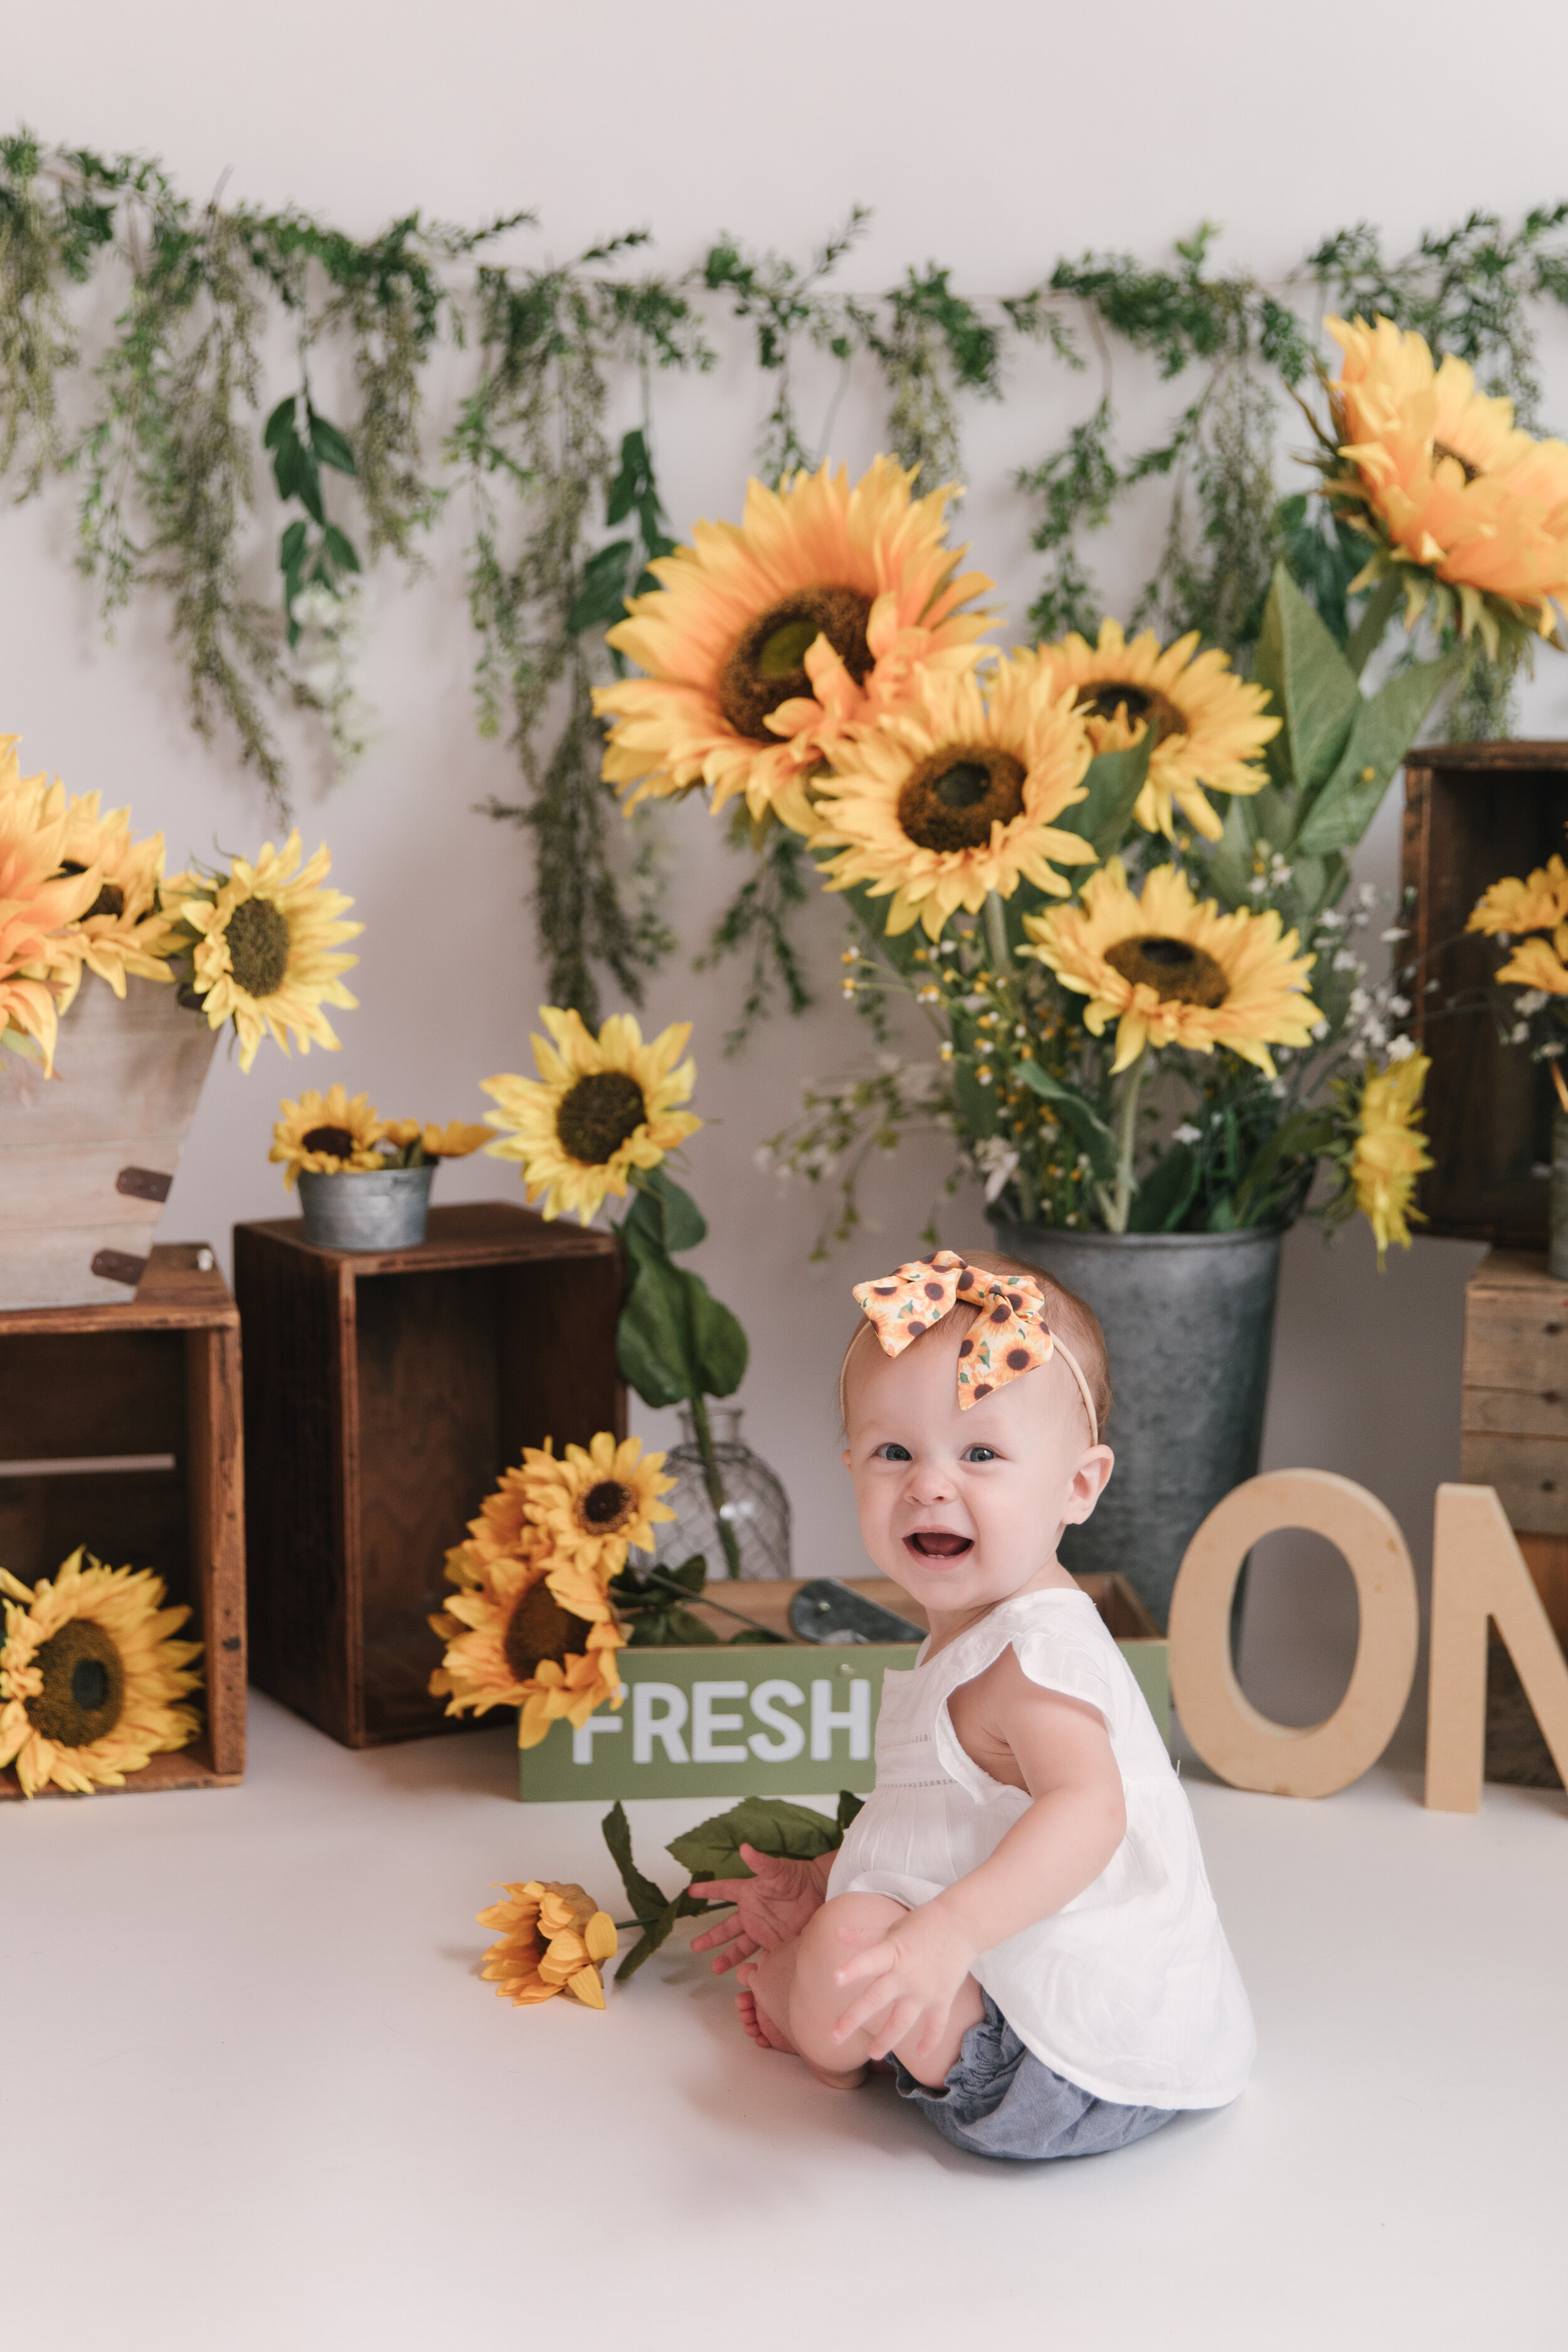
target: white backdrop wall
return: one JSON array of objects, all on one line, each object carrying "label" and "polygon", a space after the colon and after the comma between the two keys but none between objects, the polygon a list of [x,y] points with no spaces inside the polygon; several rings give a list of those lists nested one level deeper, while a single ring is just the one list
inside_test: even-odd
[{"label": "white backdrop wall", "polygon": [[[1323,232],[1365,216],[1395,247],[1481,204],[1510,214],[1568,190],[1560,126],[1568,22],[1549,16],[1531,26],[1532,63],[1489,103],[1468,10],[1368,0],[1350,38],[1296,13],[1205,0],[1180,12],[1128,0],[1113,15],[1016,0],[891,7],[802,0],[782,14],[703,0],[564,9],[529,0],[451,0],[437,13],[394,0],[279,0],[250,16],[184,0],[82,0],[7,24],[6,113],[53,141],[159,153],[189,192],[309,206],[363,234],[409,207],[470,221],[531,204],[542,224],[515,251],[559,259],[626,226],[651,225],[660,268],[687,267],[716,230],[802,255],[859,199],[877,217],[844,282],[870,291],[935,257],[965,289],[995,296],[1036,282],[1059,253],[1116,246],[1153,260],[1204,217],[1221,224],[1237,263],[1281,276]],[[342,1055],[215,1066],[162,1231],[226,1246],[232,1223],[284,1211],[267,1147],[279,1094],[340,1076],[394,1113],[475,1117],[480,1076],[531,1066],[526,1036],[540,997],[521,840],[473,811],[515,783],[506,752],[475,737],[460,579],[464,516],[453,507],[422,582],[376,577],[364,683],[379,719],[362,771],[328,794],[300,735],[299,817],[310,846],[324,835],[366,928]],[[746,1426],[794,1496],[797,1572],[853,1570],[858,1550],[836,1454],[832,1386],[853,1280],[911,1252],[942,1171],[933,1150],[886,1163],[872,1194],[879,1229],[824,1274],[805,1265],[821,1203],[757,1172],[755,1148],[790,1116],[804,1079],[862,1062],[868,1037],[835,996],[838,918],[817,903],[803,926],[825,987],[808,1017],[773,1023],[738,1062],[721,1058],[738,976],[689,969],[706,927],[740,877],[711,821],[693,804],[665,817],[672,918],[685,946],[652,982],[644,1024],[692,1018],[706,1130],[692,1149],[691,1181],[712,1223],[700,1268],[751,1329]],[[4,522],[2,730],[22,731],[24,758],[164,829],[173,857],[252,846],[268,829],[260,793],[223,744],[204,748],[185,725],[179,677],[144,612],[107,647],[72,562],[69,495],[58,488]],[[1265,1459],[1339,1468],[1385,1496],[1422,1556],[1436,1480],[1456,1475],[1462,1287],[1479,1251],[1421,1240],[1380,1279],[1361,1226],[1327,1250],[1310,1226],[1289,1241]],[[967,539],[1001,584],[1016,629],[1036,587],[1025,509],[1008,489],[1009,469],[1044,453],[1098,389],[1031,360],[1005,404],[966,413]],[[672,526],[739,510],[765,392],[737,336],[710,378],[656,384],[657,456]],[[1353,1633],[1348,1577],[1299,1548],[1261,1582],[1249,1636],[1248,1679],[1264,1699],[1289,1668],[1302,1720],[1332,1701]],[[1131,518],[1098,558],[1111,608],[1146,570],[1154,514]],[[836,424],[833,451],[858,469],[880,442],[876,385],[854,385]],[[1568,671],[1547,661],[1525,704],[1526,731],[1568,736]],[[515,1180],[483,1160],[442,1171],[440,1198],[506,1195]],[[1363,877],[1393,883],[1397,819],[1392,803],[1363,848]],[[260,475],[254,583],[265,593],[279,521]],[[961,1200],[943,1229],[960,1245],[985,1238],[977,1199]],[[1118,392],[1152,420],[1170,398],[1125,370]],[[1548,416],[1568,416],[1568,369],[1548,376]],[[805,415],[825,414],[831,384],[806,374]],[[458,356],[437,367],[437,408],[461,380]]]}]

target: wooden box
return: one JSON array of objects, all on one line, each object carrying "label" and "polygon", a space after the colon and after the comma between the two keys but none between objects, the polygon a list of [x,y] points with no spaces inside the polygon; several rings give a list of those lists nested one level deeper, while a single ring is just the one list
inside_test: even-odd
[{"label": "wooden box", "polygon": [[1568,1647],[1568,1285],[1550,1279],[1542,1255],[1493,1249],[1468,1284],[1463,1364],[1461,1475],[1465,1482],[1494,1486],[1560,1639]]},{"label": "wooden box", "polygon": [[1491,1241],[1514,1249],[1545,1248],[1549,1189],[1541,1170],[1550,1161],[1553,1092],[1546,1068],[1500,1042],[1486,992],[1500,959],[1494,943],[1464,927],[1482,890],[1506,875],[1523,876],[1556,853],[1568,854],[1568,742],[1501,742],[1420,748],[1406,760],[1403,880],[1415,898],[1414,954],[1415,965],[1414,1035],[1433,1064],[1426,1089],[1426,1125],[1436,1166],[1421,1179],[1417,1199],[1430,1234]]},{"label": "wooden box", "polygon": [[[156,1757],[125,1782],[125,1792],[235,1784],[245,1765],[245,1588],[239,1317],[207,1248],[155,1244],[132,1302],[0,1312],[0,1562],[26,1583],[52,1573],[79,1543],[110,1567],[152,1568],[166,1580],[170,1601],[193,1609],[189,1635],[204,1642],[203,1733],[184,1749]],[[14,1770],[0,1771],[0,1798],[21,1794]]]},{"label": "wooden box", "polygon": [[447,1717],[426,1686],[441,1649],[426,1621],[445,1600],[444,1560],[504,1468],[517,1463],[525,1444],[585,1443],[601,1429],[625,1433],[625,1397],[614,1354],[623,1274],[615,1238],[503,1203],[433,1208],[426,1242],[414,1248],[360,1255],[308,1246],[300,1220],[239,1225],[235,1232],[236,1292],[245,1334],[251,1670],[258,1685],[348,1746],[362,1747],[472,1727]]},{"label": "wooden box", "polygon": [[[601,1707],[580,1730],[559,1721],[538,1747],[520,1752],[520,1786],[524,1802],[679,1797],[793,1796],[869,1791],[875,1780],[874,1734],[885,1673],[908,1671],[915,1655],[913,1643],[800,1643],[789,1627],[786,1612],[801,1582],[784,1580],[717,1584],[714,1597],[784,1638],[784,1644],[625,1649],[618,1655],[628,1695],[618,1711]],[[1079,1579],[1120,1644],[1168,1742],[1170,1708],[1167,1644],[1121,1576],[1095,1575]],[[920,1624],[924,1614],[898,1586],[884,1579],[853,1580],[868,1599]],[[697,1612],[725,1636],[736,1631],[733,1620],[699,1603]]]}]

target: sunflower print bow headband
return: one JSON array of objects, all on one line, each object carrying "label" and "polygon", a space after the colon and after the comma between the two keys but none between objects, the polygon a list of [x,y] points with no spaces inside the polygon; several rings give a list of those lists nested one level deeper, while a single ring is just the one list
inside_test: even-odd
[{"label": "sunflower print bow headband", "polygon": [[907,1262],[889,1276],[855,1286],[853,1295],[875,1330],[884,1352],[893,1359],[961,1302],[976,1307],[979,1318],[959,1346],[958,1396],[960,1410],[966,1410],[1001,1386],[1059,1355],[1078,1385],[1089,1419],[1092,1443],[1099,1443],[1098,1418],[1086,1378],[1069,1349],[1048,1328],[1041,1286],[1026,1276],[994,1275],[971,1266],[954,1252],[941,1251],[930,1258]]}]

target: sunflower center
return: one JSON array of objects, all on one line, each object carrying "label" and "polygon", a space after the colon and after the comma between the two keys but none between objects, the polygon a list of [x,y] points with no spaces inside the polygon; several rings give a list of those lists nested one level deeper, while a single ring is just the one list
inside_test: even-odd
[{"label": "sunflower center", "polygon": [[1131,725],[1147,719],[1153,725],[1155,744],[1163,743],[1169,736],[1186,733],[1186,721],[1174,705],[1157,690],[1116,680],[1102,680],[1081,688],[1074,699],[1077,708],[1089,717],[1111,721],[1121,709]]},{"label": "sunflower center", "polygon": [[1432,444],[1432,459],[1434,469],[1439,461],[1445,458],[1450,459],[1461,468],[1467,487],[1481,478],[1481,469],[1475,466],[1452,446],[1435,438]]},{"label": "sunflower center", "polygon": [[66,1748],[82,1748],[107,1736],[116,1726],[124,1704],[125,1672],[118,1647],[105,1630],[92,1620],[73,1619],[39,1648],[33,1662],[42,1677],[42,1692],[23,1702],[30,1722],[42,1736]]},{"label": "sunflower center", "polygon": [[290,934],[287,919],[273,900],[253,898],[240,901],[232,911],[225,933],[235,983],[253,998],[261,999],[276,993],[287,974],[289,958]]},{"label": "sunflower center", "polygon": [[1106,961],[1129,983],[1148,985],[1162,1002],[1180,1002],[1211,1009],[1226,1003],[1230,984],[1224,968],[1208,952],[1186,940],[1157,935],[1124,939],[1106,950]]},{"label": "sunflower center", "polygon": [[579,1077],[563,1098],[557,1115],[557,1135],[563,1150],[576,1161],[588,1166],[604,1166],[646,1120],[647,1110],[642,1090],[630,1076],[621,1071],[598,1071]]},{"label": "sunflower center", "polygon": [[561,1664],[570,1653],[582,1651],[586,1631],[583,1622],[563,1609],[542,1580],[524,1593],[510,1614],[503,1642],[503,1653],[509,1667],[519,1683],[533,1678],[541,1663],[547,1659]]},{"label": "sunflower center", "polygon": [[866,634],[872,599],[857,590],[839,587],[814,587],[791,593],[754,618],[736,639],[721,674],[718,697],[724,717],[739,735],[768,744],[778,741],[764,725],[769,715],[785,702],[815,692],[805,667],[805,655],[819,635],[826,635],[858,686],[874,666]]},{"label": "sunflower center", "polygon": [[589,1532],[599,1535],[614,1534],[635,1516],[637,1499],[633,1491],[617,1480],[605,1480],[595,1485],[582,1498],[578,1515],[581,1522]]},{"label": "sunflower center", "polygon": [[[80,919],[89,920],[96,917],[108,916],[118,919],[124,912],[124,894],[120,886],[106,882],[100,888],[95,899]],[[87,870],[80,861],[68,859],[62,862],[59,872],[62,876],[79,875]]]},{"label": "sunflower center", "polygon": [[898,807],[899,823],[906,835],[916,845],[937,852],[961,852],[988,845],[994,823],[1009,824],[1023,812],[1026,768],[1011,752],[983,745],[949,745],[933,753],[914,771],[901,789]]},{"label": "sunflower center", "polygon": [[344,1159],[351,1157],[355,1148],[355,1138],[347,1129],[329,1125],[314,1128],[300,1139],[305,1150],[323,1153]]}]

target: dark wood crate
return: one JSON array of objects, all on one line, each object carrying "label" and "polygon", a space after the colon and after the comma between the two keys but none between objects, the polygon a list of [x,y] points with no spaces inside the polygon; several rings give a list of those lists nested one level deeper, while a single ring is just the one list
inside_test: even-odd
[{"label": "dark wood crate", "polygon": [[1554,1096],[1548,1073],[1523,1051],[1501,1045],[1489,1007],[1446,1016],[1445,1000],[1484,991],[1500,961],[1494,943],[1464,929],[1478,898],[1493,881],[1542,866],[1553,853],[1568,854],[1568,742],[1502,742],[1422,747],[1406,762],[1402,880],[1415,895],[1414,949],[1417,961],[1415,1037],[1433,1062],[1426,1090],[1426,1124],[1435,1165],[1421,1180],[1417,1199],[1428,1234],[1489,1241],[1512,1249],[1543,1249],[1547,1239],[1548,1186],[1532,1170],[1549,1163]]},{"label": "dark wood crate", "polygon": [[517,1464],[526,1444],[585,1443],[601,1429],[625,1434],[626,1402],[614,1354],[623,1274],[615,1238],[500,1202],[432,1209],[426,1241],[416,1248],[356,1254],[310,1247],[296,1219],[235,1228],[235,1286],[246,1339],[251,1674],[258,1685],[347,1746],[359,1748],[472,1727],[447,1717],[426,1686],[441,1649],[426,1621],[445,1601],[444,1560],[504,1468]]},{"label": "dark wood crate", "polygon": [[[124,1793],[236,1784],[243,1776],[246,1743],[245,1568],[239,1316],[205,1245],[155,1245],[132,1301],[0,1312],[0,1563],[28,1584],[52,1573],[80,1543],[108,1566],[152,1569],[165,1580],[171,1603],[191,1607],[190,1637],[204,1642],[203,1731],[194,1742],[127,1778]],[[0,1772],[0,1799],[21,1795],[14,1769]]]}]

